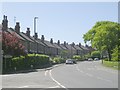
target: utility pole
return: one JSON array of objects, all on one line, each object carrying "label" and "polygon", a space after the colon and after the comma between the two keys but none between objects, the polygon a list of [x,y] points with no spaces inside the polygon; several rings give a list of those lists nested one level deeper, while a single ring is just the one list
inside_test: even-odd
[{"label": "utility pole", "polygon": [[[34,17],[34,42],[36,42],[35,40],[36,36],[35,38],[36,32],[36,19],[38,19],[38,17]],[[33,47],[36,47],[33,49],[36,51],[33,52],[35,53],[38,51],[36,50],[35,49],[36,49],[37,45]]]},{"label": "utility pole", "polygon": [[14,15],[14,26],[16,23],[16,17]]},{"label": "utility pole", "polygon": [[38,19],[38,17],[34,17],[34,37],[35,39],[36,27],[36,19]]}]

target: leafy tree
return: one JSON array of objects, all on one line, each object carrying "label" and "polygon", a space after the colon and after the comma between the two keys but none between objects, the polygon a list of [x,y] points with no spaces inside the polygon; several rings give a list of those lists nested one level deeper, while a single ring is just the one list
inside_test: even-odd
[{"label": "leafy tree", "polygon": [[68,52],[67,50],[62,50],[60,53],[60,54],[63,58],[67,58]]},{"label": "leafy tree", "polygon": [[[118,51],[118,46],[116,46],[113,50],[112,57],[113,62],[114,61],[118,61],[116,60],[120,61],[118,57],[120,54]],[[120,47],[119,46],[119,48],[120,48]]]},{"label": "leafy tree", "polygon": [[90,54],[92,55],[90,56],[96,58],[94,57],[99,58],[100,58],[100,52],[98,51],[94,51]]},{"label": "leafy tree", "polygon": [[114,22],[106,21],[100,21],[102,22],[97,22],[93,28],[86,33],[83,37],[85,42],[86,42],[90,41],[93,47],[98,49],[100,52],[101,54],[102,52],[102,51],[106,50],[108,52],[109,60],[111,60],[111,55],[113,51],[112,50],[117,46],[115,45],[119,45],[119,41],[120,41],[118,37],[118,33],[120,33],[120,24]]},{"label": "leafy tree", "polygon": [[20,39],[13,33],[14,34],[10,34],[6,32],[2,32],[2,38],[3,36],[2,41],[2,49],[3,49],[5,56],[6,54],[14,56],[25,55],[25,53],[24,48],[25,48],[20,41]]}]

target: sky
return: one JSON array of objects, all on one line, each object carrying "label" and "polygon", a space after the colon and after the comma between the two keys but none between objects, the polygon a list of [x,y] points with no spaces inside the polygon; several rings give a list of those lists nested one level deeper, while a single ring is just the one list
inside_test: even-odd
[{"label": "sky", "polygon": [[[77,43],[75,44],[82,43],[84,46],[84,42],[83,35],[89,31],[95,24],[98,21],[109,21],[118,22],[118,3],[116,2],[5,2],[3,3],[2,4],[2,16],[5,15],[8,17],[9,24],[9,28],[10,27],[14,28],[15,24],[15,22],[20,22],[20,26],[21,32],[26,32],[27,27],[29,27],[31,31],[31,36],[33,36],[34,30],[33,25],[34,27],[34,17],[38,17],[38,19],[36,21],[36,32],[38,33],[38,37],[41,38],[41,35],[44,35],[46,40],[48,40],[49,41],[52,37],[54,42],[57,42],[59,39],[62,44],[65,41],[70,44],[73,42]],[[2,22],[3,16],[0,20]]]}]

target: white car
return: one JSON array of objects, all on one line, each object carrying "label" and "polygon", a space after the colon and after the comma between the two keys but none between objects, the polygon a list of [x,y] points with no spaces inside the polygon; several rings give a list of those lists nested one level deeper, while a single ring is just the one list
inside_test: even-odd
[{"label": "white car", "polygon": [[94,58],[95,61],[100,60],[98,58]]},{"label": "white car", "polygon": [[93,61],[93,59],[92,58],[88,58],[88,61]]},{"label": "white car", "polygon": [[68,64],[74,64],[73,60],[71,59],[67,59],[65,63]]}]

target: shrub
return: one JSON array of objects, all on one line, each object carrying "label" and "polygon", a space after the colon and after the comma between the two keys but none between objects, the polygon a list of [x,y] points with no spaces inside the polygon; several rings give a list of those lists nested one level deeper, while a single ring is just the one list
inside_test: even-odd
[{"label": "shrub", "polygon": [[42,67],[46,65],[49,65],[50,63],[49,56],[45,55],[37,54],[29,54],[25,56],[16,57],[12,58],[12,68],[14,69],[16,66],[17,70],[26,69],[32,68],[31,67],[32,64],[34,68],[38,68]]},{"label": "shrub", "polygon": [[83,60],[80,58],[82,57],[78,55],[74,55],[73,58],[74,59],[79,60]]},{"label": "shrub", "polygon": [[91,57],[96,58],[100,58],[100,56],[101,56],[99,51],[94,51],[91,53]]},{"label": "shrub", "polygon": [[52,60],[53,65],[54,64],[63,63],[65,62],[64,58],[58,57],[54,57]]}]

